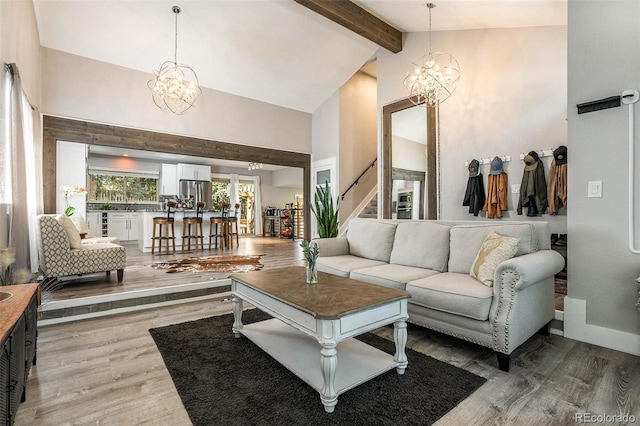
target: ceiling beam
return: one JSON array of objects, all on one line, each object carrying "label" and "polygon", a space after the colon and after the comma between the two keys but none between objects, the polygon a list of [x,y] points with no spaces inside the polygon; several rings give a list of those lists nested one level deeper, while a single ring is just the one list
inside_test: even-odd
[{"label": "ceiling beam", "polygon": [[402,32],[373,15],[359,6],[347,0],[293,0],[298,3],[331,20],[394,53],[402,52]]}]

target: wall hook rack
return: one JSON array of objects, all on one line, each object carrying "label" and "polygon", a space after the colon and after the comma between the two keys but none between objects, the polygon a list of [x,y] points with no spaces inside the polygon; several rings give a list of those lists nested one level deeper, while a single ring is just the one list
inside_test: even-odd
[{"label": "wall hook rack", "polygon": [[[536,152],[540,158],[544,157],[548,157],[553,156],[553,154],[554,150],[538,150],[534,152]],[[527,154],[528,153],[521,153],[520,156],[520,160],[523,160]]]},{"label": "wall hook rack", "polygon": [[[479,164],[482,165],[491,164],[491,163],[495,157],[494,155],[494,157],[486,158],[482,158],[478,159]],[[511,156],[503,155],[501,156],[497,156],[504,162],[502,163],[507,162],[513,161],[512,160]],[[468,167],[470,163],[473,160],[466,160],[465,163],[465,167]]]}]

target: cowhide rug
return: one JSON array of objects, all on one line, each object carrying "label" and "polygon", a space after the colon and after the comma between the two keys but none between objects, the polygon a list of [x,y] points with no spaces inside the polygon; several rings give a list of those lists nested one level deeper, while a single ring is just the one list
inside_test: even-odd
[{"label": "cowhide rug", "polygon": [[259,255],[223,255],[203,257],[196,257],[158,262],[153,262],[150,266],[154,268],[164,270],[168,273],[172,273],[189,271],[197,273],[204,272],[246,272],[251,271],[260,270],[265,266],[260,263],[260,258],[265,255],[261,254]]}]

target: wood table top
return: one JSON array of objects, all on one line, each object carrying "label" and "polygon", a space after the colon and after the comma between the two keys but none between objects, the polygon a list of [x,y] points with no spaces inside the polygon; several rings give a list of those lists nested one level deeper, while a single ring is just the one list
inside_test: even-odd
[{"label": "wood table top", "polygon": [[4,341],[10,331],[28,306],[29,302],[40,286],[39,284],[19,284],[21,285],[0,286],[0,291],[12,293],[14,295],[10,298],[0,302],[0,328],[1,340]]},{"label": "wood table top", "polygon": [[367,283],[322,272],[318,272],[318,283],[311,285],[306,283],[306,271],[304,267],[291,267],[232,274],[231,278],[250,287],[306,312],[319,319],[338,319],[351,313],[375,307],[386,303],[411,297],[408,292]]}]

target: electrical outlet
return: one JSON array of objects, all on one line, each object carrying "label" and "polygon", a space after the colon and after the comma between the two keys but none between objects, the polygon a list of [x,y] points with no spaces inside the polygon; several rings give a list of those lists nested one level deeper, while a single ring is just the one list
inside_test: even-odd
[{"label": "electrical outlet", "polygon": [[512,193],[515,194],[519,194],[520,192],[520,184],[513,184],[512,186],[511,184]]}]

